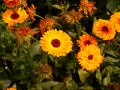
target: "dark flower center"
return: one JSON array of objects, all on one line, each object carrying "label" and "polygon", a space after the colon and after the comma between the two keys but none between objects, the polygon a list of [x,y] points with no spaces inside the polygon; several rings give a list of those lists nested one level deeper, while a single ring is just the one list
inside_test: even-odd
[{"label": "dark flower center", "polygon": [[108,28],[109,27],[103,26],[102,29],[103,32],[107,33],[109,31]]},{"label": "dark flower center", "polygon": [[57,39],[53,39],[51,43],[54,47],[59,47],[60,45],[60,41]]},{"label": "dark flower center", "polygon": [[90,60],[94,59],[93,58],[93,55],[89,55],[88,58]]},{"label": "dark flower center", "polygon": [[87,44],[88,44],[88,45],[92,43],[88,40],[84,43]]},{"label": "dark flower center", "polygon": [[20,17],[18,13],[14,12],[11,16],[12,20],[13,18],[14,20],[19,18]]}]

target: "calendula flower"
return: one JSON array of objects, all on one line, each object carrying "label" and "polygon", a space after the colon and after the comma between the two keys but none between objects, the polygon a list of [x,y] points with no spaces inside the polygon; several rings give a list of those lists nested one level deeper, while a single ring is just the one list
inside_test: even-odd
[{"label": "calendula flower", "polygon": [[115,30],[114,26],[111,22],[107,20],[100,19],[94,23],[93,26],[93,33],[98,37],[104,40],[110,40],[114,38],[116,33]]},{"label": "calendula flower", "polygon": [[55,24],[55,19],[47,17],[43,20],[40,20],[39,25],[40,32],[43,34],[45,32],[51,29],[53,29],[53,28]]},{"label": "calendula flower", "polygon": [[30,7],[27,7],[27,10],[26,10],[28,14],[30,19],[32,20],[36,20],[35,19],[34,17],[36,13],[35,9],[36,9],[33,3]]},{"label": "calendula flower", "polygon": [[100,50],[97,46],[93,45],[88,45],[90,46],[86,46],[85,48],[78,52],[76,56],[78,60],[78,62],[81,66],[84,70],[85,69],[89,71],[94,71],[98,68],[99,68],[101,63],[102,63],[104,58],[103,57],[102,55],[101,57]]},{"label": "calendula flower", "polygon": [[61,30],[58,30],[58,31],[55,29],[51,30],[50,30],[44,33],[43,36],[42,38],[41,36],[40,45],[43,51],[47,52],[47,53],[52,55],[56,57],[63,56],[64,56],[70,52],[71,50],[72,52],[72,44],[73,44],[69,35]]},{"label": "calendula flower", "polygon": [[82,12],[83,12],[83,14],[87,15],[88,17],[88,15],[92,16],[95,10],[97,9],[94,4],[96,4],[94,2],[86,0],[81,0],[79,7],[79,11]]},{"label": "calendula flower", "polygon": [[79,36],[79,40],[77,40],[77,42],[79,45],[81,49],[82,49],[87,46],[89,45],[93,45],[98,46],[98,43],[94,37],[89,35],[90,34],[86,34],[86,35]]},{"label": "calendula flower", "polygon": [[120,12],[115,12],[112,16],[111,14],[110,21],[111,22],[114,24],[116,31],[116,32],[120,32]]},{"label": "calendula flower", "polygon": [[12,26],[16,23],[23,23],[28,17],[28,15],[24,9],[20,8],[16,11],[14,11],[10,9],[8,9],[4,12],[2,16],[2,20],[6,23],[8,23],[8,26]]},{"label": "calendula flower", "polygon": [[18,90],[15,88],[7,88],[7,90]]},{"label": "calendula flower", "polygon": [[60,16],[60,20],[64,21],[71,24],[74,24],[79,22],[80,19],[81,21],[82,15],[82,14],[73,9],[67,13],[63,12],[65,13],[62,12]]},{"label": "calendula flower", "polygon": [[19,6],[20,4],[20,0],[2,0],[5,2],[6,6],[11,7]]}]

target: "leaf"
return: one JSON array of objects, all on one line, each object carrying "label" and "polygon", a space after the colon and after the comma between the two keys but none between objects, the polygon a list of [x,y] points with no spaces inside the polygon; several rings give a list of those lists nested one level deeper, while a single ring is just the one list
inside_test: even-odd
[{"label": "leaf", "polygon": [[119,62],[120,60],[119,58],[111,57],[107,56],[109,57],[106,57],[104,61],[107,62],[111,62],[116,63],[114,62]]},{"label": "leaf", "polygon": [[99,84],[101,84],[102,76],[99,68],[96,72],[96,78],[99,80]]},{"label": "leaf", "polygon": [[115,10],[115,8],[116,10],[119,3],[119,0],[109,0],[106,6],[106,7],[109,11],[114,12]]},{"label": "leaf", "polygon": [[72,89],[77,90],[78,88],[78,87],[74,80],[73,81],[72,77],[66,77],[64,80],[67,90],[74,90]]},{"label": "leaf", "polygon": [[108,72],[107,76],[103,79],[103,84],[104,86],[108,86],[108,84],[109,84],[111,80],[110,81],[110,76]]},{"label": "leaf", "polygon": [[30,50],[30,56],[32,57],[40,51],[40,46],[39,42],[35,42],[31,45]]},{"label": "leaf", "polygon": [[55,81],[48,81],[46,82],[42,82],[40,85],[41,87],[47,89],[55,86],[59,84],[59,82]]},{"label": "leaf", "polygon": [[63,83],[62,83],[58,84],[58,85],[53,87],[52,90],[66,90],[65,84]]},{"label": "leaf", "polygon": [[97,18],[95,16],[93,22],[94,24],[97,20]]},{"label": "leaf", "polygon": [[52,5],[53,7],[59,9],[59,10],[63,10],[63,7],[59,5]]},{"label": "leaf", "polygon": [[2,86],[2,83],[4,87],[8,87],[10,85],[11,81],[9,80],[3,80],[1,81],[0,82]]},{"label": "leaf", "polygon": [[79,69],[78,71],[79,77],[82,83],[85,83],[86,80],[89,75],[90,74],[86,71],[82,69]]},{"label": "leaf", "polygon": [[84,85],[86,86],[82,86],[78,89],[83,90],[94,90],[94,88],[88,85]]}]

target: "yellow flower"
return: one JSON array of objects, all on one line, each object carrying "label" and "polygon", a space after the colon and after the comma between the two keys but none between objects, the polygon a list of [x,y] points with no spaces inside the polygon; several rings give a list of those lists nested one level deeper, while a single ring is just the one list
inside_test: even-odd
[{"label": "yellow flower", "polygon": [[10,9],[8,9],[4,12],[2,16],[2,20],[6,23],[8,23],[8,26],[12,26],[16,23],[23,23],[28,17],[28,15],[24,9],[19,8],[17,11],[14,11]]},{"label": "yellow flower", "polygon": [[98,68],[99,68],[101,63],[102,63],[104,58],[103,57],[102,55],[101,57],[100,50],[97,46],[93,45],[88,45],[90,46],[86,46],[85,48],[78,52],[76,56],[78,60],[78,62],[81,66],[82,68],[90,71],[94,71]]},{"label": "yellow flower", "polygon": [[112,16],[111,14],[110,21],[111,22],[114,24],[116,31],[116,32],[120,32],[120,12],[118,12],[114,13]]},{"label": "yellow flower", "polygon": [[7,90],[16,90],[16,88],[7,88]]},{"label": "yellow flower", "polygon": [[77,42],[79,45],[81,49],[82,49],[87,46],[89,45],[93,45],[98,46],[98,44],[96,40],[93,36],[91,36],[88,34],[80,36],[79,35],[79,40],[77,40]]},{"label": "yellow flower", "polygon": [[58,30],[58,31],[55,29],[51,30],[49,30],[43,34],[43,37],[41,37],[40,44],[41,47],[43,51],[47,52],[47,53],[52,55],[56,57],[63,56],[64,56],[70,52],[71,50],[72,52],[72,44],[73,44],[69,35],[61,30]]},{"label": "yellow flower", "polygon": [[98,37],[104,40],[110,40],[114,38],[116,33],[115,30],[114,25],[110,22],[107,20],[100,19],[94,23],[93,26],[93,33]]}]

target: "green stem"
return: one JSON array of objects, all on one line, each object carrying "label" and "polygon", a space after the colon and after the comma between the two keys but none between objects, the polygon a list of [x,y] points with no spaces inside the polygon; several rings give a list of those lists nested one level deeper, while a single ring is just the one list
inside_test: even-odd
[{"label": "green stem", "polygon": [[35,14],[35,16],[40,18],[41,19],[45,19],[39,15]]},{"label": "green stem", "polygon": [[105,45],[103,50],[102,53],[103,57],[105,54],[105,52],[107,48],[107,43],[105,41]]}]

